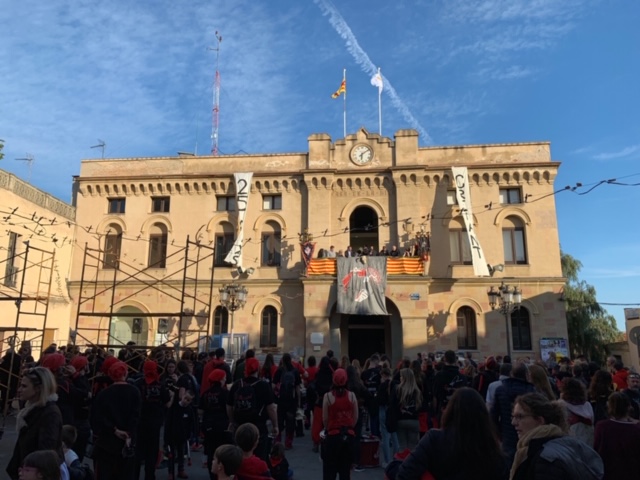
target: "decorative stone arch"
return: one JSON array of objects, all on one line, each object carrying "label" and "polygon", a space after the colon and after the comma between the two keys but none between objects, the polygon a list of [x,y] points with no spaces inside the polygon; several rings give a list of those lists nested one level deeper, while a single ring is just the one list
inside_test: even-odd
[{"label": "decorative stone arch", "polygon": [[531,314],[534,317],[539,317],[540,313],[538,308],[536,304],[528,299],[524,299],[521,301],[521,305],[527,309]]},{"label": "decorative stone arch", "polygon": [[[461,214],[459,214],[449,218],[443,218],[442,221],[442,226],[446,227],[450,226],[451,222],[454,220],[459,220],[464,226],[464,220]],[[475,214],[472,214],[473,223],[474,227],[478,225],[478,220]]]},{"label": "decorative stone arch", "polygon": [[114,224],[118,225],[121,229],[123,233],[127,231],[127,227],[125,221],[120,217],[111,216],[103,219],[98,225],[97,229],[96,229],[99,234],[106,234],[108,229],[108,225]]},{"label": "decorative stone arch", "polygon": [[206,230],[209,235],[209,240],[212,241],[216,231],[217,226],[222,223],[228,223],[234,226],[237,231],[237,213],[227,212],[220,212],[212,217],[207,224]]},{"label": "decorative stone arch", "polygon": [[494,221],[494,225],[500,226],[506,217],[510,216],[514,216],[518,217],[523,220],[528,227],[531,223],[531,219],[527,212],[522,209],[522,208],[510,206],[502,209],[496,214]]},{"label": "decorative stone arch", "polygon": [[[486,335],[486,323],[484,319],[484,310],[478,301],[470,297],[462,297],[455,300],[449,305],[447,323],[447,327],[450,327],[449,322],[452,317],[455,322],[458,310],[463,307],[470,307],[475,311],[476,329],[476,334],[478,337]],[[455,326],[457,329],[457,324]]]},{"label": "decorative stone arch", "polygon": [[259,215],[254,223],[253,228],[254,232],[258,232],[262,230],[263,226],[269,221],[274,221],[280,225],[280,228],[283,233],[286,231],[286,222],[284,218],[279,214],[271,212]]},{"label": "decorative stone arch", "polygon": [[380,203],[375,200],[368,198],[355,198],[346,204],[342,210],[339,219],[341,222],[349,219],[350,216],[357,207],[367,206],[371,208],[377,213],[378,219],[382,222],[386,222],[388,217],[385,213],[385,209]]},{"label": "decorative stone arch", "polygon": [[252,309],[251,313],[256,319],[261,313],[265,307],[270,306],[275,307],[278,313],[279,317],[279,321],[281,322],[284,311],[283,306],[280,300],[275,297],[271,296],[266,296],[260,298],[254,305]]},{"label": "decorative stone arch", "polygon": [[167,229],[168,233],[172,233],[172,225],[170,221],[166,216],[162,215],[153,215],[147,219],[143,224],[140,231],[141,235],[146,235],[149,231],[152,226],[157,223],[163,224]]}]

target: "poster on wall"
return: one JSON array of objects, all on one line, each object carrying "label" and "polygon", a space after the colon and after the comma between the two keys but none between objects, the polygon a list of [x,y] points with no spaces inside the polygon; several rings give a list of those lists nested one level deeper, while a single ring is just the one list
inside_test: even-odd
[{"label": "poster on wall", "polygon": [[541,359],[546,362],[551,352],[555,353],[557,359],[564,357],[570,358],[568,344],[568,340],[565,338],[540,338],[540,345]]},{"label": "poster on wall", "polygon": [[386,267],[387,257],[383,256],[375,257],[337,257],[337,277],[338,281],[337,300],[337,313],[356,315],[387,315],[385,294],[386,286]]}]

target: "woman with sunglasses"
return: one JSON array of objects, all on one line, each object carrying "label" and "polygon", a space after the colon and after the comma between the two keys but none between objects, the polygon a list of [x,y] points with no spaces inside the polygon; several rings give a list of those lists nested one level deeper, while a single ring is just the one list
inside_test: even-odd
[{"label": "woman with sunglasses", "polygon": [[56,402],[56,384],[54,376],[47,368],[37,367],[26,370],[20,382],[18,389],[18,397],[21,401],[26,402],[25,407],[18,414],[16,421],[16,428],[18,432],[18,437],[13,453],[6,470],[11,480],[17,480],[19,476],[19,468],[30,453],[40,450],[54,450],[58,456],[58,467],[64,462],[61,437],[62,427],[62,417]]},{"label": "woman with sunglasses", "polygon": [[567,479],[598,480],[602,479],[604,472],[603,462],[598,454],[584,442],[568,434],[569,428],[566,418],[565,406],[558,402],[549,400],[539,393],[530,393],[516,398],[512,415],[512,423],[518,435],[518,442],[514,462],[511,469],[510,480],[535,479],[556,480]]}]

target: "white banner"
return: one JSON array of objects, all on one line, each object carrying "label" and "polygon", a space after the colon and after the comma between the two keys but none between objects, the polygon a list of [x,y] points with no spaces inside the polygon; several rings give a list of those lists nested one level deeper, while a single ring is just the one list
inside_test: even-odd
[{"label": "white banner", "polygon": [[238,220],[236,238],[234,243],[224,261],[240,268],[243,266],[242,252],[244,241],[244,222],[246,213],[248,206],[248,200],[252,176],[252,172],[247,173],[234,173],[236,196],[236,205]]},{"label": "white banner", "polygon": [[469,185],[467,167],[452,167],[452,171],[456,188],[456,196],[466,228],[471,249],[471,253],[475,276],[490,276],[488,265],[479,241],[476,234],[473,222],[472,202],[471,202]]}]

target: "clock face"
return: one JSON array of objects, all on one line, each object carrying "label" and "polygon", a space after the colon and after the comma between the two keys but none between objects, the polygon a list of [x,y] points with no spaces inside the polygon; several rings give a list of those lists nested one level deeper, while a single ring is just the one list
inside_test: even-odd
[{"label": "clock face", "polygon": [[350,158],[352,162],[358,165],[364,165],[370,162],[373,158],[373,151],[371,147],[365,144],[359,144],[352,148],[350,155]]}]

